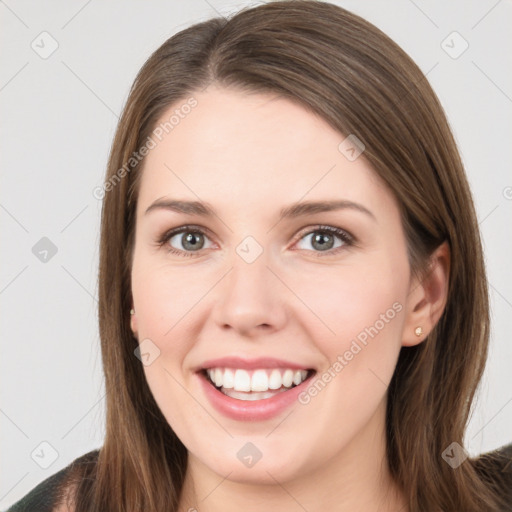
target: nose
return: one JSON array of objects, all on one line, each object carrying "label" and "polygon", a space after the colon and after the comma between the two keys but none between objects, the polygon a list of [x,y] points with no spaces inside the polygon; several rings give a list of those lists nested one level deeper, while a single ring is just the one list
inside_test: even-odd
[{"label": "nose", "polygon": [[232,267],[219,285],[213,314],[214,320],[221,329],[226,330],[232,329],[238,334],[251,338],[263,334],[267,335],[283,328],[286,320],[286,314],[285,297],[286,289],[268,265],[268,261],[264,253],[254,262],[248,263],[238,256],[234,258]]}]

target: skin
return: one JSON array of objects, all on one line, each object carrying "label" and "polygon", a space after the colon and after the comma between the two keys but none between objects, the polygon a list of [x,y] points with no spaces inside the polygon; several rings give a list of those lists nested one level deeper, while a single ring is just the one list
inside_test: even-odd
[{"label": "skin", "polygon": [[[350,162],[337,148],[345,138],[322,119],[297,104],[273,95],[244,93],[212,86],[193,95],[199,104],[146,156],[137,207],[135,245],[132,272],[133,308],[131,327],[139,342],[148,338],[160,349],[160,355],[144,369],[151,390],[164,416],[190,453],[180,511],[274,510],[405,511],[402,492],[392,483],[386,466],[384,429],[387,391],[401,348],[423,342],[445,308],[449,270],[449,248],[444,244],[434,252],[432,273],[420,284],[411,275],[397,201],[362,155]],[[403,307],[307,405],[296,403],[271,421],[238,422],[221,415],[208,402],[193,370],[206,359],[231,355],[290,359],[325,373],[356,337],[396,303]],[[297,201],[345,199],[361,204],[372,212],[375,219],[352,208],[278,221],[279,210]],[[159,248],[156,243],[162,232],[188,224],[206,228],[203,248],[186,257],[167,252],[166,245],[185,252],[182,233]],[[215,208],[218,217],[204,218],[157,208],[145,215],[146,208],[161,197],[206,201]],[[336,237],[328,253],[313,243],[311,234],[320,224],[342,228],[357,239],[353,246]],[[250,265],[235,252],[238,244],[251,235],[264,250]],[[245,467],[235,455],[250,440],[264,455],[252,468]],[[165,121],[178,106],[173,104],[161,119]],[[421,325],[424,333],[419,338],[413,331]]]}]

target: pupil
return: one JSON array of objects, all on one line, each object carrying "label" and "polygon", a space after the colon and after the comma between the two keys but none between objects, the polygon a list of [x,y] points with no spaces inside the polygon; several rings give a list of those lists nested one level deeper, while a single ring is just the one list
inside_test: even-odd
[{"label": "pupil", "polygon": [[[318,243],[320,247],[321,248],[325,249],[325,247],[331,244],[329,243],[330,241],[332,245],[332,238],[330,235],[326,234],[319,234],[314,237],[314,243]],[[329,248],[331,247],[326,247]]]},{"label": "pupil", "polygon": [[198,244],[197,241],[197,237],[201,235],[197,233],[187,233],[185,237],[185,242],[184,240],[183,246],[186,248],[193,249],[198,247],[201,248],[203,244]]}]

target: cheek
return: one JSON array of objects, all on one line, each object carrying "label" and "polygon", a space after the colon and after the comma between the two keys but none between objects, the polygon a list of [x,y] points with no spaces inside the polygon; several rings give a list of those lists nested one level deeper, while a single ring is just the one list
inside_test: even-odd
[{"label": "cheek", "polygon": [[160,340],[177,338],[176,333],[184,329],[193,317],[194,308],[214,283],[213,277],[206,271],[161,263],[157,261],[162,256],[152,257],[143,255],[135,258],[132,273],[132,290],[140,335],[146,337],[154,337]]},{"label": "cheek", "polygon": [[309,274],[307,281],[303,277],[295,278],[294,290],[308,307],[309,311],[306,316],[302,316],[304,324],[313,340],[322,340],[324,352],[331,353],[348,347],[352,339],[359,339],[363,344],[365,339],[377,336],[390,340],[396,338],[401,329],[404,291],[403,278],[388,266],[379,266],[375,264],[358,267],[340,268],[327,272],[317,271]]},{"label": "cheek", "polygon": [[[179,432],[182,439],[184,429],[179,427],[188,421],[201,422],[201,411],[191,406],[190,394],[185,389],[188,383],[184,381],[183,368],[184,360],[192,347],[194,338],[194,306],[205,292],[200,284],[200,279],[188,280],[186,272],[180,272],[175,266],[172,270],[166,265],[157,264],[154,257],[146,261],[142,258],[135,259],[132,274],[132,290],[137,318],[140,343],[148,343],[158,355],[151,364],[143,366],[148,385],[157,404],[169,424]],[[187,420],[184,420],[184,411],[186,411]]]},{"label": "cheek", "polygon": [[[144,364],[144,370],[149,387],[159,407],[166,416],[168,421],[175,421],[175,418],[167,417],[170,412],[166,410],[165,403],[171,396],[173,402],[179,404],[182,398],[182,389],[179,383],[183,381],[180,368],[189,349],[187,337],[182,334],[187,325],[187,313],[192,307],[187,297],[190,291],[179,272],[169,270],[155,262],[155,258],[140,256],[136,254],[132,270],[132,291],[136,315],[138,336],[141,354],[148,351],[151,355],[151,364]],[[187,294],[181,292],[188,289]],[[173,408],[170,413],[177,410]]]},{"label": "cheek", "polygon": [[[353,268],[346,272],[332,273],[328,278],[312,280],[309,289],[302,288],[308,304],[318,315],[324,324],[319,332],[317,319],[303,323],[316,347],[325,357],[325,366],[320,369],[308,389],[299,397],[299,401],[323,429],[314,433],[321,439],[329,438],[331,445],[347,441],[370,420],[383,400],[394,372],[401,345],[401,335],[404,319],[404,295],[401,277],[389,271],[374,266],[372,271],[370,266],[357,273]],[[316,448],[319,452],[326,448],[321,442]],[[333,429],[325,429],[325,425],[332,425]],[[336,425],[344,425],[341,430]]]},{"label": "cheek", "polygon": [[[318,373],[315,380],[316,386],[309,388],[301,403],[310,405],[312,415],[329,416],[323,419],[329,421],[351,410],[355,416],[368,417],[382,399],[394,372],[400,349],[405,310],[404,305],[407,278],[399,261],[389,258],[389,260],[368,262],[360,267],[341,268],[334,272],[325,273],[317,272],[296,288],[315,315],[308,313],[302,325],[326,360],[325,366]],[[324,401],[338,404],[328,413],[321,408]]]},{"label": "cheek", "polygon": [[[165,258],[136,253],[132,270],[132,291],[137,318],[138,336],[141,343],[148,343],[158,355],[152,364],[144,367],[147,382],[158,404],[170,423],[181,422],[179,411],[189,409],[189,417],[193,414],[190,408],[190,396],[182,387],[189,385],[188,376],[183,372],[184,362],[199,336],[202,323],[198,319],[198,313],[204,305],[203,299],[219,278],[203,267],[172,265],[156,261]],[[168,408],[170,403],[174,404],[172,408]]]}]

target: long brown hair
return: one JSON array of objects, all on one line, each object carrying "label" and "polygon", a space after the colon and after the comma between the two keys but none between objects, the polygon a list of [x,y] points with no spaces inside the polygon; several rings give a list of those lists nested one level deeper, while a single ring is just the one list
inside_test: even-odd
[{"label": "long brown hair", "polygon": [[151,55],[136,77],[117,129],[108,164],[102,212],[99,281],[99,323],[106,388],[106,436],[96,464],[88,478],[81,478],[76,495],[76,511],[177,511],[187,463],[187,452],[159,410],[146,381],[142,365],[133,353],[138,344],[130,329],[131,285],[130,278],[138,187],[144,161],[132,157],[147,141],[160,117],[170,106],[183,102],[211,83],[250,92],[270,92],[297,102],[323,118],[342,134],[355,134],[365,145],[364,155],[394,194],[400,207],[411,269],[418,276],[425,276],[432,251],[446,240],[451,248],[450,280],[446,310],[426,341],[414,347],[403,347],[389,389],[386,424],[388,461],[391,474],[403,491],[411,512],[499,510],[499,495],[471,458],[454,469],[442,459],[442,453],[453,441],[462,445],[471,405],[486,362],[489,336],[488,291],[480,237],[472,198],[461,159],[441,105],[423,73],[401,48],[369,22],[335,5],[318,1],[284,0],[243,10],[228,19],[217,18],[191,26],[171,37]]}]

